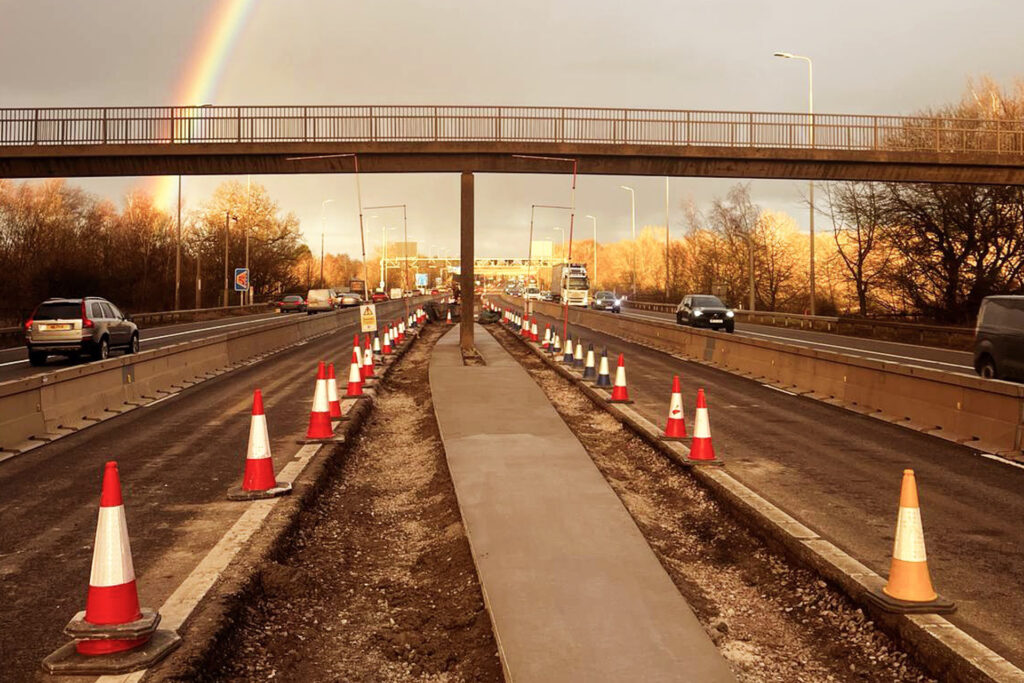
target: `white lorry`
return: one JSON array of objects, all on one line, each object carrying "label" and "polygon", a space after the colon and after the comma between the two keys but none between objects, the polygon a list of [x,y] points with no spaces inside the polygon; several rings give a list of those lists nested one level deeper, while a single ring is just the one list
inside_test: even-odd
[{"label": "white lorry", "polygon": [[555,264],[552,269],[551,290],[553,302],[563,302],[571,306],[587,307],[589,303],[589,283],[585,263],[574,263],[566,264]]}]

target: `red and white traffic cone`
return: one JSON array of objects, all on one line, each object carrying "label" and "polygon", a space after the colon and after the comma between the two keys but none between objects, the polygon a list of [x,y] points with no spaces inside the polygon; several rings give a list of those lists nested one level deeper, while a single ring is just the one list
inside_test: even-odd
[{"label": "red and white traffic cone", "polygon": [[548,351],[551,345],[551,333],[550,324],[546,324],[543,338],[541,346],[543,350]]},{"label": "red and white traffic cone", "polygon": [[679,377],[676,375],[673,379],[673,385],[670,400],[669,413],[664,435],[662,436],[663,440],[681,440],[687,437]]},{"label": "red and white traffic cone", "polygon": [[319,361],[318,370],[312,407],[306,437],[308,439],[327,439],[333,437],[333,430],[331,424],[326,370],[324,361]]},{"label": "red and white traffic cone", "polygon": [[406,339],[406,330],[404,321],[398,321],[398,335],[399,341],[404,343]]},{"label": "red and white traffic cone", "polygon": [[535,317],[531,323],[531,341],[535,342],[539,342],[538,328],[537,323]]},{"label": "red and white traffic cone", "polygon": [[447,325],[451,325],[453,324],[452,319],[451,312],[450,308],[449,308],[446,315],[446,323]]},{"label": "red and white traffic cone", "polygon": [[152,609],[140,607],[118,471],[116,461],[105,463],[90,577],[85,610],[76,614],[65,628],[65,633],[76,640],[61,647],[44,659],[43,666],[50,674],[103,674],[124,673],[145,668],[161,659],[180,643],[178,636],[170,631],[157,631],[160,615]]},{"label": "red and white traffic cone", "polygon": [[618,359],[615,378],[611,396],[609,401],[613,403],[633,403],[629,398],[626,377],[624,359],[624,355],[620,353]]},{"label": "red and white traffic cone", "polygon": [[380,335],[377,333],[375,333],[373,339],[373,353],[380,355],[381,353]]},{"label": "red and white traffic cone", "polygon": [[291,492],[291,484],[276,481],[273,465],[266,418],[264,411],[261,390],[255,389],[254,395],[245,467],[242,486],[229,489],[227,496],[229,500],[253,500],[280,496]]},{"label": "red and white traffic cone", "polygon": [[361,353],[361,349],[358,332],[356,333],[353,340],[353,350],[357,352],[357,353]]},{"label": "red and white traffic cone", "polygon": [[371,379],[375,378],[374,356],[370,345],[369,336],[367,336],[367,340],[363,355],[363,366],[362,370],[364,379]]},{"label": "red and white traffic cone", "polygon": [[360,359],[360,355],[358,351],[353,350],[346,395],[347,398],[357,398],[363,396],[362,369],[361,371],[362,363]]},{"label": "red and white traffic cone", "polygon": [[694,432],[689,455],[689,460],[699,462],[710,462],[716,459],[711,437],[708,409],[703,388],[699,388],[698,391],[694,424]]},{"label": "red and white traffic cone", "polygon": [[390,339],[390,334],[389,330],[385,329],[384,334],[383,341],[382,354],[385,356],[390,355],[392,351]]},{"label": "red and white traffic cone", "polygon": [[329,412],[330,419],[342,419],[342,411],[340,406],[339,395],[336,378],[334,365],[333,362],[328,365],[327,382],[327,389]]}]

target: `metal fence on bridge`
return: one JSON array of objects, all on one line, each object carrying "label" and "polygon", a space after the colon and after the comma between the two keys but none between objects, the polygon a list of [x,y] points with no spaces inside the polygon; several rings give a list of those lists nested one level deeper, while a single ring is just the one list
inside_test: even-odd
[{"label": "metal fence on bridge", "polygon": [[1024,155],[1024,121],[894,116],[684,110],[653,110],[559,107],[477,106],[192,106],[184,107],[0,108],[0,146],[51,145],[313,142],[515,142],[619,144],[872,151],[979,152]]}]

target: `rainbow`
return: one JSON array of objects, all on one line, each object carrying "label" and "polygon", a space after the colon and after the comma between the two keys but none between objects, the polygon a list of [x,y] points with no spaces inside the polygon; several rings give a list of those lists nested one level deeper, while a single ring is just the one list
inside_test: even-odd
[{"label": "rainbow", "polygon": [[[229,56],[258,0],[217,0],[207,15],[190,55],[192,55],[174,94],[174,103],[179,106],[199,105],[209,103],[217,91]],[[176,205],[177,195],[177,176],[163,176],[156,179],[153,195],[156,208],[169,209]]]}]

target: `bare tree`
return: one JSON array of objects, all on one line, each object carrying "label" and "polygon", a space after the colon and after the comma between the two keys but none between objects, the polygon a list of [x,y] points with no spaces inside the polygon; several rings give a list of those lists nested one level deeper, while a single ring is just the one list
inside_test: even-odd
[{"label": "bare tree", "polygon": [[883,239],[886,213],[884,188],[875,183],[861,182],[846,183],[832,183],[824,185],[826,211],[831,220],[837,256],[843,264],[853,282],[860,316],[867,315],[869,294],[872,288],[887,275],[892,253],[890,244]]}]

